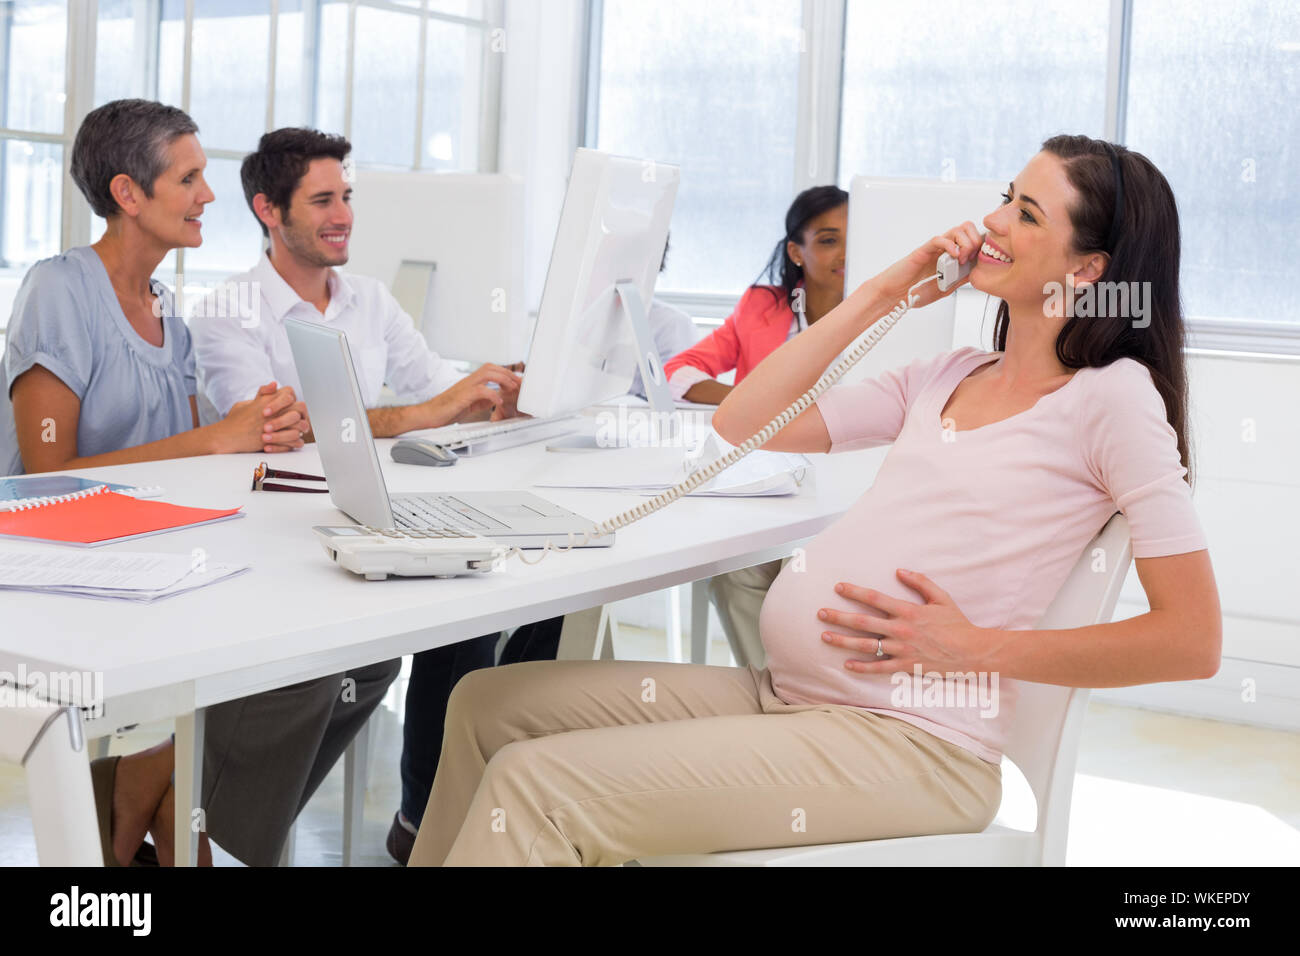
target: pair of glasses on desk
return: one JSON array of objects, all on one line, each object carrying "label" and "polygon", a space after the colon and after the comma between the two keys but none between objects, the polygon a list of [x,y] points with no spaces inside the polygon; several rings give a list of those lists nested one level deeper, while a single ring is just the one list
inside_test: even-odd
[{"label": "pair of glasses on desk", "polygon": [[270,468],[264,460],[255,469],[252,481],[252,490],[257,490],[280,492],[329,493],[327,488],[303,487],[267,481],[268,478],[275,478],[305,481],[316,481],[323,482],[327,479],[323,477]]}]

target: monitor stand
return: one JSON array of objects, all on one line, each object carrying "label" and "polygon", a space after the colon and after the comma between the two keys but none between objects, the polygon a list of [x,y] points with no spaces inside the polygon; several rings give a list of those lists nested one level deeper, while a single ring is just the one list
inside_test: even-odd
[{"label": "monitor stand", "polygon": [[[655,344],[645,305],[634,282],[624,281],[615,284],[616,294],[625,315],[632,327],[637,350],[638,368],[649,403],[651,422],[669,430],[670,434],[659,436],[670,441],[682,425],[681,417],[677,413]],[[546,446],[548,451],[593,451],[615,446],[597,444],[596,435],[580,434],[557,439]]]}]

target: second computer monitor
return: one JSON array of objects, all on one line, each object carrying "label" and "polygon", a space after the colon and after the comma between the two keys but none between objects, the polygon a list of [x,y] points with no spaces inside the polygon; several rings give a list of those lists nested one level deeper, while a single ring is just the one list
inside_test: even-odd
[{"label": "second computer monitor", "polygon": [[[1004,185],[989,181],[946,182],[938,180],[854,176],[851,186],[845,292],[850,292],[933,237],[970,220],[983,232],[982,218],[997,208]],[[905,365],[918,358],[940,354],[961,345],[978,345],[956,319],[963,308],[980,313],[987,297],[965,287],[954,294],[908,315],[846,376],[845,381],[859,381]]]},{"label": "second computer monitor", "polygon": [[528,342],[528,319],[524,296],[524,193],[522,180],[502,174],[421,173],[358,170],[353,201],[355,215],[347,271],[374,277],[386,284],[435,352],[448,359],[506,364],[523,359]]},{"label": "second computer monitor", "polygon": [[564,415],[628,392],[640,351],[629,312],[637,303],[623,300],[638,297],[641,309],[648,309],[664,251],[680,174],[677,166],[578,149],[565,196],[518,403],[519,411],[542,418]]}]

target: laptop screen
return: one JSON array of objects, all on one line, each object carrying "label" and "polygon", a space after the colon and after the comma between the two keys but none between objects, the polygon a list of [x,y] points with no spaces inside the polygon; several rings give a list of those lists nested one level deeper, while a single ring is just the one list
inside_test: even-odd
[{"label": "laptop screen", "polygon": [[333,504],[356,522],[373,527],[392,528],[393,520],[388,495],[345,333],[314,323],[287,317],[285,325],[312,427]]}]

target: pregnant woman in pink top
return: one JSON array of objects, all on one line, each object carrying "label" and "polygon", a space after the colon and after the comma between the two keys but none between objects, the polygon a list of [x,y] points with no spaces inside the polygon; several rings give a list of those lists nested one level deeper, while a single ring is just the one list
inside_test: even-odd
[{"label": "pregnant woman in pink top", "polygon": [[[1000,299],[994,352],[966,349],[922,359],[873,381],[833,388],[768,444],[771,449],[822,453],[893,444],[873,484],[849,511],[808,546],[803,568],[786,567],[771,589],[760,618],[769,666],[764,670],[616,661],[521,664],[468,674],[451,696],[442,758],[411,864],[613,864],[648,855],[838,842],[984,829],[1000,806],[1000,746],[1015,715],[1016,681],[1097,688],[1206,678],[1220,667],[1221,622],[1216,583],[1190,494],[1177,211],[1166,179],[1140,154],[1081,136],[1052,137],[1010,184],[1004,203],[982,221],[949,229],[856,290],[839,307],[767,358],[722,403],[713,424],[730,442],[742,442],[804,392],[836,357],[928,274],[943,251],[976,264],[969,283]],[[1137,569],[1152,610],[1128,620],[1067,630],[1033,629],[1083,549],[1117,509],[1129,520]],[[925,673],[980,675],[997,694],[956,707],[921,688],[899,694],[918,664]],[[1129,298],[1083,293],[1123,282]],[[1081,308],[1059,293],[1071,282]],[[939,296],[929,284],[919,304]]]}]

